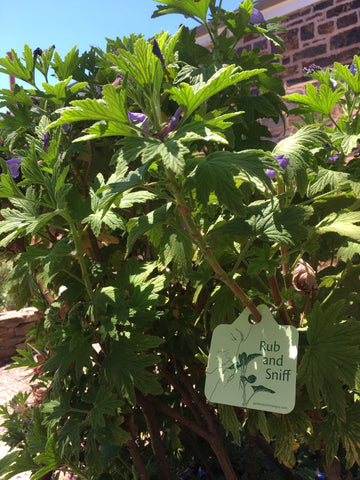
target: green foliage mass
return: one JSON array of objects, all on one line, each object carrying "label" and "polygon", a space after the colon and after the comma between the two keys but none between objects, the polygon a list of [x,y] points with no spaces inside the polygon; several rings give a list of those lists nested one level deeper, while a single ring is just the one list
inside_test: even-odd
[{"label": "green foliage mass", "polygon": [[[52,47],[35,56],[28,45],[22,54],[0,59],[0,72],[25,82],[0,91],[0,105],[8,110],[0,117],[1,197],[0,246],[3,261],[12,259],[13,267],[7,276],[7,287],[18,308],[35,305],[40,317],[15,361],[34,370],[35,405],[20,395],[0,411],[5,417],[5,441],[15,450],[0,461],[0,478],[5,479],[30,469],[34,480],[66,470],[89,480],[177,478],[201,464],[213,479],[215,469],[231,480],[254,466],[238,466],[244,444],[253,452],[255,440],[286,475],[313,479],[297,462],[297,448],[317,450],[329,470],[336,455],[344,459],[343,467],[349,469],[359,462],[359,341],[360,168],[357,150],[359,131],[360,59],[354,58],[355,73],[343,65],[311,74],[305,95],[288,95],[285,99],[297,105],[297,132],[276,143],[263,120],[281,121],[287,113],[282,84],[276,74],[282,71],[277,55],[259,55],[259,51],[237,51],[238,42],[248,33],[260,35],[283,48],[276,21],[251,24],[252,0],[245,0],[236,12],[227,12],[214,0],[160,0],[154,16],[178,12],[194,19],[206,28],[212,44],[209,50],[195,43],[195,32],[182,27],[175,35],[162,32],[149,41],[140,35],[108,41],[105,53],[95,48],[81,55],[75,47],[62,59]],[[293,325],[300,331],[296,410],[285,416],[208,403],[204,396],[205,369],[213,329],[221,323],[232,323],[246,305],[258,321],[257,304],[268,304],[277,322]],[[305,277],[292,282],[292,270],[301,260],[315,270],[316,282]],[[20,159],[16,168],[10,160]],[[340,117],[333,112],[340,106]]]}]

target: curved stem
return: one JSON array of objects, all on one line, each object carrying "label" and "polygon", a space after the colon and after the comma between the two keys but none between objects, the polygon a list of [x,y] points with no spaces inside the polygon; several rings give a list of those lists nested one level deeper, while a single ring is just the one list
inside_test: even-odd
[{"label": "curved stem", "polygon": [[185,200],[177,185],[173,172],[167,170],[170,187],[174,196],[178,209],[191,235],[193,241],[198,247],[204,257],[216,274],[217,277],[226,285],[227,285],[237,298],[239,298],[243,305],[249,309],[257,322],[261,321],[261,315],[254,304],[243,290],[238,286],[236,282],[221,266],[215,256],[212,248],[207,245],[200,230],[195,223],[190,211],[187,207]]}]

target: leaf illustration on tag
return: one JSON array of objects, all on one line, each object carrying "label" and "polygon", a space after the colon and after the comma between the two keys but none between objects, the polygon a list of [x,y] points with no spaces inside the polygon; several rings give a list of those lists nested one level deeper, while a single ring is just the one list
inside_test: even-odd
[{"label": "leaf illustration on tag", "polygon": [[254,393],[261,392],[265,392],[275,394],[273,393],[277,393],[275,391],[269,388],[262,385],[259,385],[255,386],[251,385],[251,387],[254,391]]}]

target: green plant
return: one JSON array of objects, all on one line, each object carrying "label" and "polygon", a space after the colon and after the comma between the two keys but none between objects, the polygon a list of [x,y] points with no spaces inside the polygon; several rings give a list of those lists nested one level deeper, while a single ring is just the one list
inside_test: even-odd
[{"label": "green plant", "polygon": [[[333,470],[340,443],[345,450],[348,470],[358,461],[360,417],[356,379],[359,360],[359,266],[357,261],[360,219],[357,158],[341,168],[329,163],[325,144],[335,141],[322,123],[310,121],[294,135],[274,144],[261,118],[280,119],[287,110],[280,96],[285,92],[275,74],[282,70],[275,55],[259,56],[258,51],[236,53],[236,44],[246,33],[258,33],[281,45],[275,23],[249,24],[254,4],[245,0],[236,12],[226,12],[214,1],[171,0],[161,2],[156,15],[177,12],[193,17],[209,29],[213,45],[211,52],[195,43],[195,33],[183,28],[173,36],[163,32],[149,42],[140,35],[108,41],[106,53],[95,49],[80,56],[75,47],[63,60],[52,48],[34,56],[27,45],[22,58],[0,59],[0,71],[25,81],[30,86],[1,91],[2,104],[10,111],[0,119],[2,168],[0,194],[3,204],[0,232],[4,259],[11,253],[15,266],[7,280],[19,288],[18,306],[36,305],[43,315],[28,341],[29,348],[19,352],[18,364],[31,366],[44,385],[33,412],[36,428],[31,427],[31,442],[23,436],[14,444],[20,450],[0,461],[0,474],[7,479],[20,470],[33,470],[32,480],[41,479],[65,466],[85,479],[175,478],[194,463],[203,467],[210,478],[236,479],[240,467],[234,458],[241,452],[241,441],[249,443],[249,475],[256,476],[255,441],[287,478],[299,478],[301,471],[294,470],[297,445],[310,446],[322,454],[324,467]],[[246,306],[258,322],[261,318],[256,306],[260,303],[269,304],[278,322],[300,327],[300,349],[297,402],[293,413],[280,415],[209,404],[204,397],[204,376],[212,330],[220,323],[231,323]],[[322,89],[334,105],[350,92]],[[59,81],[54,86],[46,82],[51,68]],[[40,90],[37,75],[46,77]],[[296,277],[292,285],[292,270],[297,264]],[[220,21],[226,28],[218,34]],[[353,123],[352,115],[343,122]]]}]

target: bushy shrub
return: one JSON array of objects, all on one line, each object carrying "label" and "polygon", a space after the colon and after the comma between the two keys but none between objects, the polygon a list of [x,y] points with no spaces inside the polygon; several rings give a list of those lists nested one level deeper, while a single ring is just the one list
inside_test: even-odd
[{"label": "bushy shrub", "polygon": [[[94,48],[80,56],[75,46],[62,60],[53,47],[43,51],[25,46],[22,59],[13,51],[12,58],[0,59],[0,71],[28,83],[1,92],[1,104],[9,110],[1,119],[1,157],[0,194],[2,205],[0,228],[2,255],[15,261],[7,281],[18,289],[17,306],[35,305],[41,313],[39,323],[28,339],[28,349],[19,352],[17,363],[34,368],[35,405],[31,408],[18,398],[15,412],[4,406],[2,412],[9,420],[7,442],[18,449],[0,461],[0,472],[5,480],[20,471],[31,470],[35,480],[66,469],[86,479],[153,478],[236,478],[247,470],[256,479],[255,447],[262,450],[259,478],[313,478],[314,472],[296,463],[297,452],[311,456],[309,448],[321,456],[324,468],[333,474],[339,467],[338,454],[347,470],[359,461],[360,418],[357,377],[359,358],[359,160],[351,155],[360,135],[358,107],[360,88],[359,61],[356,56],[352,67],[337,65],[331,71],[310,73],[322,86],[309,85],[306,95],[287,98],[302,105],[297,112],[304,120],[297,133],[275,144],[261,119],[270,118],[278,123],[286,112],[283,87],[276,74],[283,70],[276,55],[236,50],[239,40],[249,33],[261,34],[281,47],[279,24],[264,21],[249,0],[245,0],[236,12],[225,12],[214,0],[163,0],[155,15],[179,12],[196,19],[207,28],[213,45],[210,50],[195,44],[195,32],[182,27],[174,36],[162,32],[149,41],[139,35],[108,41],[106,53]],[[268,304],[277,322],[298,327],[300,335],[296,406],[290,414],[282,415],[209,403],[204,396],[205,371],[212,332],[217,325],[232,322],[246,306],[255,321],[261,320],[257,305]],[[332,113],[337,104],[345,111],[335,123]],[[52,71],[58,83],[48,83]],[[249,458],[249,465],[238,462]]]}]

